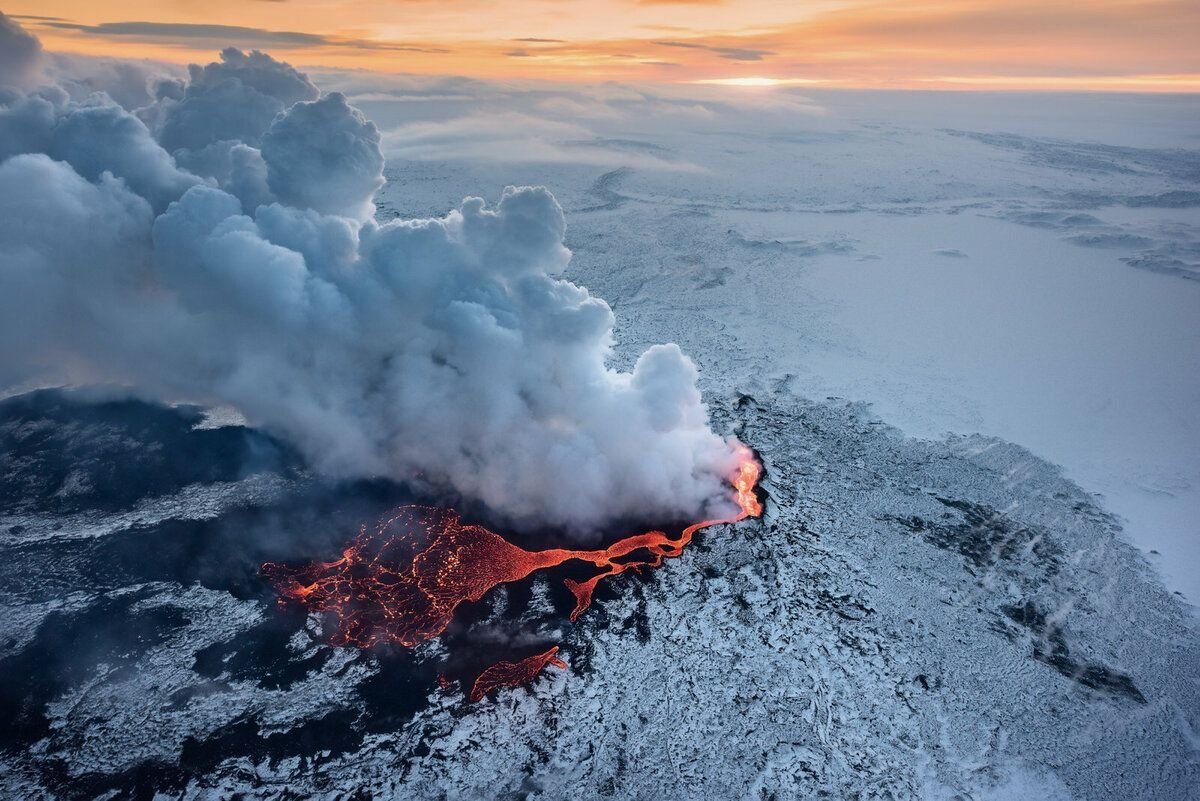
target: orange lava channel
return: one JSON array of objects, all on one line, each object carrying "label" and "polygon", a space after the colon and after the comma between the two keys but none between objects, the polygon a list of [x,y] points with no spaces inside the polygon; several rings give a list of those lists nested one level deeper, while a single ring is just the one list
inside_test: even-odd
[{"label": "orange lava channel", "polygon": [[[738,511],[731,517],[703,521],[687,526],[676,540],[657,530],[631,536],[598,550],[551,549],[528,552],[482,526],[464,524],[453,509],[405,505],[373,530],[363,529],[338,560],[297,566],[274,563],[263,564],[262,572],[284,599],[297,602],[312,612],[332,612],[337,624],[331,640],[334,644],[365,647],[384,642],[411,646],[442,634],[463,602],[477,601],[497,585],[519,581],[535,572],[578,560],[593,565],[597,572],[583,581],[563,580],[576,599],[571,621],[588,608],[598,582],[629,570],[662,565],[663,558],[678,557],[700,529],[762,515],[762,507],[754,492],[762,468],[748,448],[743,448],[737,469],[730,478]],[[554,649],[515,663],[498,662],[479,676],[471,695],[481,686],[509,684],[508,677],[520,674],[531,680],[549,663],[558,663]]]},{"label": "orange lava channel", "polygon": [[567,668],[566,663],[557,657],[558,646],[554,646],[546,651],[516,662],[500,661],[485,669],[476,679],[469,694],[469,701],[478,702],[489,692],[502,686],[519,687],[529,683],[549,664],[559,668]]}]

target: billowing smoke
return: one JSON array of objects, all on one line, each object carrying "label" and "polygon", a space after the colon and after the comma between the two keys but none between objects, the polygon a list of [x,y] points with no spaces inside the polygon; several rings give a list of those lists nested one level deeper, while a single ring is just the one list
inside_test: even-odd
[{"label": "billowing smoke", "polygon": [[[119,383],[148,398],[233,405],[250,421],[296,445],[317,468],[335,476],[419,477],[485,503],[514,522],[561,525],[585,533],[617,518],[728,512],[724,479],[735,461],[730,445],[712,432],[696,384],[696,369],[674,344],[650,347],[628,373],[608,368],[614,317],[606,303],[558,276],[569,260],[561,208],[545,188],[507,188],[494,208],[473,197],[442,218],[375,222],[373,196],[384,182],[378,130],[338,93],[321,96],[304,75],[266,55],[226,50],[218,63],[192,68],[187,82],[164,79],[152,92],[154,102],[130,112],[102,94],[79,98],[55,86],[6,91],[0,103],[0,383],[60,381]],[[25,82],[42,53],[28,46],[25,60],[6,54],[0,70]],[[9,20],[0,20],[5,38],[26,36]]]},{"label": "billowing smoke", "polygon": [[38,80],[43,52],[40,41],[0,11],[0,90],[7,88],[20,88]]}]

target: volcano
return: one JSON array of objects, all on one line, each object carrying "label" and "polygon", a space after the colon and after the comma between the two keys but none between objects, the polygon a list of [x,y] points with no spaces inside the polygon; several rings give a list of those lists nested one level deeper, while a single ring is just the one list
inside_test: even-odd
[{"label": "volcano", "polygon": [[[593,571],[585,580],[562,580],[576,600],[569,619],[574,621],[590,606],[596,586],[603,580],[631,570],[659,567],[666,558],[678,557],[700,529],[762,515],[763,507],[755,492],[761,473],[761,465],[748,447],[738,449],[738,465],[729,479],[736,510],[731,516],[692,523],[675,538],[657,529],[619,539],[601,550],[562,549],[525,550],[483,526],[465,523],[454,509],[416,505],[404,505],[370,529],[365,526],[337,560],[296,565],[267,562],[261,571],[279,593],[281,603],[296,603],[312,613],[329,613],[334,620],[332,644],[365,648],[386,642],[411,647],[444,633],[462,603],[478,601],[497,586],[523,580],[534,573],[578,561]],[[501,661],[481,672],[469,696],[475,701],[496,686],[526,683],[552,662],[564,667],[553,649],[517,662]]]}]

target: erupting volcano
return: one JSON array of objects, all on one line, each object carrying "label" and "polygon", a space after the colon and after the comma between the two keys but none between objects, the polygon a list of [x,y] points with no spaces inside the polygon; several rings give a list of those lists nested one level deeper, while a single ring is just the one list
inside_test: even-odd
[{"label": "erupting volcano", "polygon": [[[312,612],[330,612],[336,620],[332,643],[366,648],[383,641],[411,646],[440,635],[450,623],[457,608],[464,602],[480,600],[497,585],[519,581],[534,573],[576,560],[593,566],[596,572],[584,581],[563,580],[577,601],[570,616],[573,621],[589,606],[599,581],[635,568],[658,567],[666,557],[678,557],[700,529],[762,515],[762,506],[755,493],[762,467],[749,449],[742,447],[737,468],[729,478],[738,512],[728,517],[702,521],[685,527],[677,539],[658,529],[627,537],[599,550],[548,549],[528,552],[482,526],[465,524],[453,509],[413,505],[403,506],[373,529],[364,528],[336,561],[297,566],[265,563],[261,570],[284,600],[296,601]],[[472,701],[500,685],[516,686],[532,679],[549,663],[564,667],[553,649],[517,662],[500,662],[482,672],[470,693]]]}]

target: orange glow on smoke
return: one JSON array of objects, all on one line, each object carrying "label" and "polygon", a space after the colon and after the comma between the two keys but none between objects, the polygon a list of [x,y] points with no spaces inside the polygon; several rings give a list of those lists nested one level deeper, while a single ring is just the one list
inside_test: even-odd
[{"label": "orange glow on smoke", "polygon": [[[440,635],[450,623],[457,608],[464,602],[479,600],[498,585],[522,580],[535,572],[576,560],[593,565],[597,571],[584,581],[563,580],[577,601],[570,617],[574,621],[590,605],[595,588],[601,580],[634,569],[659,566],[665,558],[678,557],[699,529],[762,515],[762,507],[754,493],[762,468],[748,448],[741,448],[738,468],[730,478],[738,511],[730,517],[699,522],[685,528],[677,540],[657,529],[622,539],[601,550],[548,549],[528,552],[482,526],[464,524],[455,510],[414,505],[401,507],[372,531],[364,528],[337,560],[300,566],[266,563],[261,570],[283,599],[298,602],[311,612],[329,612],[337,619],[332,638],[333,644],[366,647],[385,642],[411,646]],[[509,684],[514,675],[536,676],[553,658],[556,649],[516,663],[500,662],[481,674],[471,695],[481,686]]]}]

